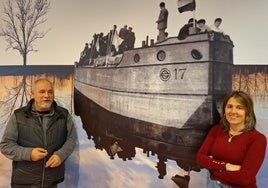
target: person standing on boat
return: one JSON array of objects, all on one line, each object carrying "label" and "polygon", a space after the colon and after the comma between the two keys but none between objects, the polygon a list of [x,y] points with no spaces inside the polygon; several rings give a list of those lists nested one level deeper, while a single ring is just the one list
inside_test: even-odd
[{"label": "person standing on boat", "polygon": [[224,31],[220,28],[221,22],[222,24],[222,18],[217,18],[213,21],[215,22],[210,26],[211,30],[216,32],[221,33],[224,35],[225,35]]},{"label": "person standing on boat", "polygon": [[204,19],[199,19],[197,22],[197,27],[199,28],[199,32],[207,32],[211,30],[211,28],[207,25],[206,24],[206,20]]},{"label": "person standing on boat", "polygon": [[126,40],[128,32],[128,30],[127,25],[123,25],[125,26],[119,30],[119,37],[123,39],[124,40]]},{"label": "person standing on boat", "polygon": [[119,37],[123,39],[122,43],[119,45],[119,53],[120,53],[124,52],[127,48],[127,38],[128,32],[127,25],[124,25],[124,27],[120,29],[119,33]]},{"label": "person standing on boat", "polygon": [[127,44],[127,50],[135,49],[134,48],[135,41],[136,37],[135,39],[135,34],[132,30],[132,27],[129,27],[128,29],[127,38],[126,36]]},{"label": "person standing on boat", "polygon": [[85,46],[82,52],[81,51],[81,55],[79,61],[79,65],[85,65],[86,63],[86,61],[88,61],[90,55],[90,51],[91,49],[89,47],[88,43],[85,43]]},{"label": "person standing on boat", "polygon": [[190,28],[196,27],[194,25],[195,22],[196,24],[196,20],[195,20],[192,18],[191,17],[188,21],[188,23],[183,26],[180,30],[178,34],[178,37],[176,37],[180,40],[183,40],[190,35]]},{"label": "person standing on boat", "polygon": [[65,160],[73,151],[75,147],[77,137],[75,128],[71,116],[67,110],[57,105],[54,99],[54,90],[51,82],[46,79],[37,79],[32,86],[32,98],[26,106],[15,110],[7,124],[0,146],[1,152],[9,159],[13,160],[12,168],[11,188],[56,188],[58,183],[62,182],[64,179],[65,167]]},{"label": "person standing on boat", "polygon": [[156,20],[157,26],[158,31],[159,29],[159,33],[157,38],[158,40],[156,41],[160,42],[164,40],[165,40],[166,37],[165,32],[165,31],[167,27],[168,15],[168,11],[165,7],[165,3],[163,2],[161,2],[160,5],[160,12],[157,22]]},{"label": "person standing on boat", "polygon": [[264,160],[265,156],[267,142],[265,136],[255,129],[256,121],[253,102],[251,98],[247,93],[240,91],[233,91],[224,98],[222,111],[223,115],[219,125],[214,126],[209,132],[197,154],[197,163],[203,167],[209,170],[210,176],[208,179],[208,188],[220,187],[223,188],[257,188],[256,180],[256,176]]},{"label": "person standing on boat", "polygon": [[106,54],[107,45],[106,42],[103,32],[102,31],[99,35],[99,41],[98,39],[99,45],[99,55],[101,56],[105,56]]}]

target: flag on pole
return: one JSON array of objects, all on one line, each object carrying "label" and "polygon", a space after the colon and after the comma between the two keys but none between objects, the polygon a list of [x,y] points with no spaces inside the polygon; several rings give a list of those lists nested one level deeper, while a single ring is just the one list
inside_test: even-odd
[{"label": "flag on pole", "polygon": [[98,35],[95,46],[96,47],[96,51],[99,52],[100,48],[99,41],[99,37]]},{"label": "flag on pole", "polygon": [[119,36],[117,31],[115,29],[114,35],[112,39],[112,43],[115,47],[117,52],[119,50],[119,46],[123,41],[124,40],[120,37]]},{"label": "flag on pole", "polygon": [[177,0],[178,10],[181,14],[182,13],[186,11],[192,11],[196,9],[196,5],[195,0]]}]

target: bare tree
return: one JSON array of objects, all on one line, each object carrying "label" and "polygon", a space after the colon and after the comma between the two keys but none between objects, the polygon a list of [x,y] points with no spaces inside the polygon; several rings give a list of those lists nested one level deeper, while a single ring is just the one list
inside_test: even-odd
[{"label": "bare tree", "polygon": [[19,51],[23,58],[23,65],[26,66],[27,60],[27,54],[30,52],[35,51],[33,44],[36,40],[44,37],[48,31],[44,32],[39,32],[37,28],[47,20],[45,17],[47,14],[50,7],[49,0],[7,0],[7,2],[3,5],[4,9],[3,8],[4,18],[1,19],[4,23],[0,31],[0,36],[3,36],[8,44],[7,46],[7,50],[12,49]]}]

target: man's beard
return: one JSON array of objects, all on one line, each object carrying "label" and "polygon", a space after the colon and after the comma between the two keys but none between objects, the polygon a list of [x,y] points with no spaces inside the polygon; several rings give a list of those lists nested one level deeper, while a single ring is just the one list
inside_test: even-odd
[{"label": "man's beard", "polygon": [[49,110],[51,108],[52,102],[53,101],[42,101],[38,103],[39,108],[42,110]]}]

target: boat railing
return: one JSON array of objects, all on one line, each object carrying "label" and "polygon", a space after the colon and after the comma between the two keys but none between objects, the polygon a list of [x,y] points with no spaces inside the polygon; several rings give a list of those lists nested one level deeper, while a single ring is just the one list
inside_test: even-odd
[{"label": "boat railing", "polygon": [[[190,43],[198,41],[214,41],[225,42],[233,44],[233,43],[229,36],[224,34],[212,31],[208,31],[210,32],[198,33],[194,33],[182,40],[179,40],[176,36],[167,38],[164,41],[155,43],[153,39],[150,40],[150,45],[149,43],[149,39],[150,38],[146,37],[146,41],[142,41],[142,45],[141,47],[137,47],[131,50],[135,50],[155,47],[158,46],[162,46],[171,44],[186,43]],[[86,59],[85,62],[80,63],[76,63],[76,66],[80,66],[101,67],[114,67],[118,66],[121,62],[124,55],[127,51],[123,51],[114,55],[99,56],[94,58]]]}]

